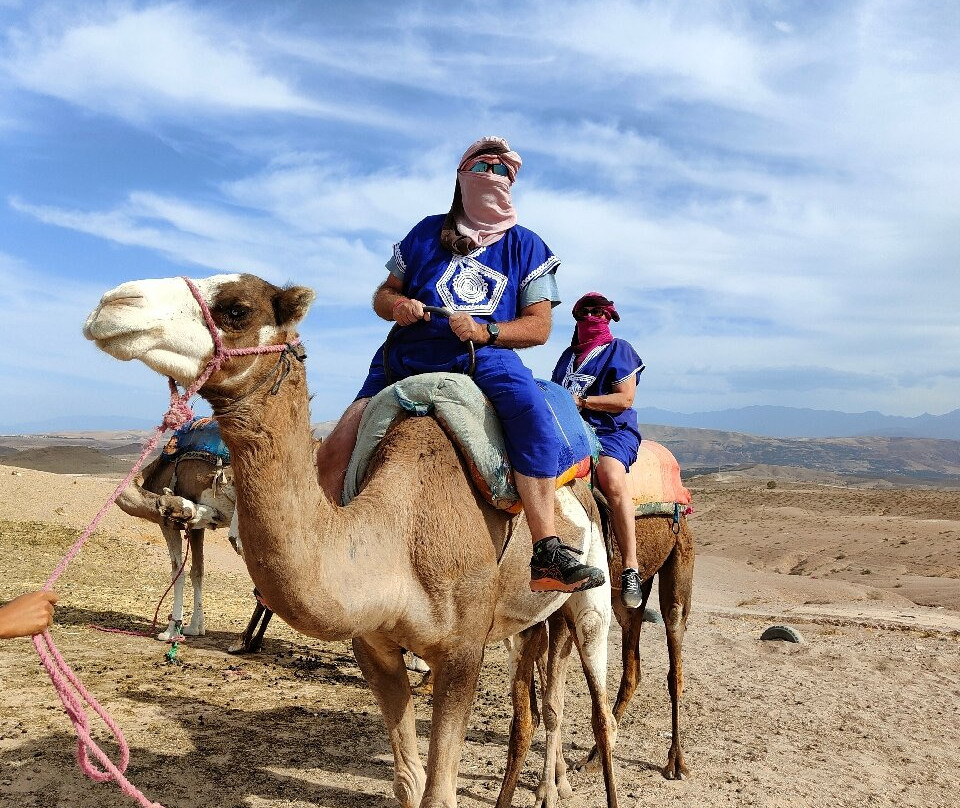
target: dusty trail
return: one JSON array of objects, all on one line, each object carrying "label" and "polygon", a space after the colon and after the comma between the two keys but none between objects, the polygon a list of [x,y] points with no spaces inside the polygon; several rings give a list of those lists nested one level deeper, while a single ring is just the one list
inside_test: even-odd
[{"label": "dusty trail", "polygon": [[[642,635],[644,679],[622,728],[615,758],[624,807],[821,806],[928,808],[955,806],[960,784],[960,518],[957,492],[901,491],[869,492],[742,482],[694,486],[698,556],[694,608],[685,645],[684,742],[692,779],[668,783],[659,774],[670,738],[663,629],[649,624]],[[209,806],[257,808],[392,807],[390,752],[376,707],[346,645],[306,640],[282,624],[270,625],[263,655],[238,660],[222,650],[250,615],[250,585],[222,530],[208,542],[208,636],[183,646],[181,666],[163,664],[165,646],[145,638],[104,633],[90,625],[145,630],[165,584],[167,559],[159,532],[116,512],[68,570],[59,587],[62,596],[54,637],[68,660],[120,722],[134,751],[129,776],[144,792],[170,808]],[[86,781],[75,764],[73,734],[28,640],[0,644],[0,806],[110,808],[133,805],[115,787]],[[62,553],[116,483],[112,478],[73,477],[0,467],[0,547],[4,556],[0,600],[41,584]],[[465,808],[488,808],[496,798],[509,722],[504,651],[496,646],[488,650],[460,775],[460,804]],[[572,761],[590,747],[589,705],[581,673],[571,670],[565,754]],[[595,775],[573,774],[574,807],[602,804],[602,781]],[[543,735],[537,737],[515,804],[532,805]],[[804,644],[759,641],[762,630],[773,623],[787,623],[802,632]],[[611,692],[616,685],[619,635],[611,636]],[[417,704],[421,733],[427,729],[429,703],[421,697]]]}]

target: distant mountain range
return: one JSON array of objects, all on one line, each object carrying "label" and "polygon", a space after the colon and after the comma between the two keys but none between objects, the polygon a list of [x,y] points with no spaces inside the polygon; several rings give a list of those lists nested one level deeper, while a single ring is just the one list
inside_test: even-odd
[{"label": "distant mountain range", "polygon": [[126,430],[148,430],[158,425],[162,418],[161,414],[153,421],[124,415],[72,415],[27,422],[21,422],[9,424],[0,424],[0,435],[32,435],[65,432],[117,431]]},{"label": "distant mountain range", "polygon": [[[878,435],[861,435],[841,437],[776,437],[721,430],[647,423],[640,426],[645,439],[658,441],[668,447],[680,462],[685,479],[701,474],[736,472],[749,475],[790,476],[789,469],[803,469],[842,484],[882,481],[892,484],[960,487],[960,440]],[[144,441],[152,435],[153,429],[136,430],[129,428],[130,420],[116,420],[123,428],[109,429],[109,419],[101,429],[68,430],[59,422],[45,432],[0,434],[0,464],[65,473],[113,473],[137,457]],[[336,422],[326,421],[312,425],[316,436],[327,435]]]},{"label": "distant mountain range", "polygon": [[[914,417],[892,416],[873,411],[858,413],[773,406],[752,406],[743,408],[685,414],[650,407],[638,408],[640,423],[664,426],[716,430],[765,437],[792,438],[900,437],[960,440],[960,409],[939,416],[927,414]],[[138,430],[151,429],[160,422],[118,415],[114,416],[71,416],[12,424],[0,424],[0,435],[45,434],[56,432]]]},{"label": "distant mountain range", "polygon": [[752,406],[743,408],[685,414],[654,408],[638,408],[639,422],[656,425],[725,431],[765,437],[788,438],[897,437],[960,440],[960,409],[938,416],[927,414],[914,417],[888,416],[875,411],[855,413],[774,406]]}]

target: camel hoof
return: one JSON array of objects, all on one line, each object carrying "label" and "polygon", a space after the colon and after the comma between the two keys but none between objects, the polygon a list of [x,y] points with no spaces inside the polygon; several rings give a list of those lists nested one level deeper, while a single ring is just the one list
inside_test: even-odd
[{"label": "camel hoof", "polygon": [[590,773],[596,773],[600,771],[601,767],[597,748],[593,747],[586,757],[573,765],[574,771],[580,771]]},{"label": "camel hoof", "polygon": [[199,636],[205,636],[205,628],[201,626],[197,628],[191,627],[185,627],[182,631],[183,636],[190,636],[194,637]]},{"label": "camel hoof", "polygon": [[684,780],[689,778],[689,771],[682,760],[671,760],[666,764],[661,771],[664,778],[670,780]]},{"label": "camel hoof", "polygon": [[428,670],[418,684],[411,687],[412,692],[422,695],[431,695],[433,692],[432,672]]},{"label": "camel hoof", "polygon": [[239,655],[257,653],[260,651],[260,646],[252,647],[249,638],[241,637],[228,646],[227,653],[233,655]]},{"label": "camel hoof", "polygon": [[426,673],[430,671],[430,669],[426,662],[415,654],[409,651],[404,654],[405,667],[409,670],[415,672]]},{"label": "camel hoof", "polygon": [[165,494],[160,496],[157,502],[157,508],[163,518],[178,523],[186,524],[193,519],[196,513],[193,503],[179,496],[170,494]]}]

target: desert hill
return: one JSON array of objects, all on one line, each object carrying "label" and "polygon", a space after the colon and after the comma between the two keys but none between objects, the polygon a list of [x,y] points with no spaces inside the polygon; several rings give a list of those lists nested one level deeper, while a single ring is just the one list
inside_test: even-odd
[{"label": "desert hill", "polygon": [[64,445],[33,448],[15,451],[2,457],[4,465],[63,474],[122,474],[129,470],[130,464],[124,460],[112,457],[100,450],[87,446]]}]

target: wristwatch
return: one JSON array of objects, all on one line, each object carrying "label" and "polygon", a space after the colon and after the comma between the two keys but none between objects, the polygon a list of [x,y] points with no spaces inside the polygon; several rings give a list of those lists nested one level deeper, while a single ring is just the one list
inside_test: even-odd
[{"label": "wristwatch", "polygon": [[500,335],[500,328],[496,321],[486,323],[486,328],[489,336],[488,345],[494,344]]}]

